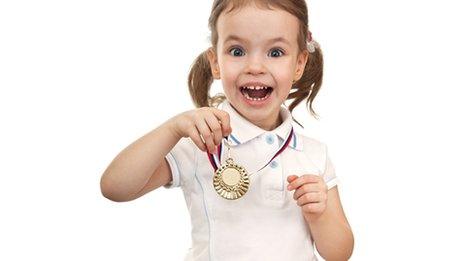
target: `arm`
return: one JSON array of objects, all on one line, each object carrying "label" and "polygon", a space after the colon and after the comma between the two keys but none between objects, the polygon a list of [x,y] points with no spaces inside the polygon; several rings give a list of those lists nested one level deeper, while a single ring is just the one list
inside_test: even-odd
[{"label": "arm", "polygon": [[320,255],[327,261],[344,260],[348,260],[352,253],[354,245],[354,238],[350,227],[345,215],[341,204],[337,187],[334,187],[328,191],[327,198],[327,205],[325,211],[317,217],[305,218],[310,228],[311,234],[315,242],[316,247]]},{"label": "arm", "polygon": [[197,147],[203,151],[209,150],[212,154],[223,137],[231,133],[229,114],[226,112],[215,108],[203,107],[179,114],[167,121],[159,127],[148,133],[131,144],[117,155],[107,168],[101,178],[100,183],[102,194],[109,199],[119,202],[133,200],[161,186],[169,183],[172,179],[172,174],[168,163],[165,157],[174,147],[182,137],[190,137]]},{"label": "arm", "polygon": [[101,177],[100,184],[102,194],[108,199],[119,202],[133,200],[157,188],[166,184],[172,180],[172,176],[171,171],[165,157],[174,146],[175,146],[182,136],[176,133],[172,125],[172,120],[168,120],[157,128],[148,133],[132,143],[118,154],[109,165]]}]

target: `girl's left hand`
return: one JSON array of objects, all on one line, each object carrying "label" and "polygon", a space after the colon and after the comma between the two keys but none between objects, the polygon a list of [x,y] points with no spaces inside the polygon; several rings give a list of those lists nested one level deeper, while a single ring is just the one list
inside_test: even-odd
[{"label": "girl's left hand", "polygon": [[290,191],[295,190],[293,197],[301,208],[304,216],[307,221],[316,219],[325,211],[326,207],[328,190],[325,182],[321,176],[317,175],[306,174],[299,177],[296,175],[291,175],[286,178],[289,183],[287,189]]}]

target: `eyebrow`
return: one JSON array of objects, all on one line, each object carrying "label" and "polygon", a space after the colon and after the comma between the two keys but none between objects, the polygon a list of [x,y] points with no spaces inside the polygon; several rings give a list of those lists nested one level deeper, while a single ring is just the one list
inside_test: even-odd
[{"label": "eyebrow", "polygon": [[[287,44],[290,45],[291,45],[289,41],[283,37],[279,37],[275,38],[268,40],[268,43],[282,42]],[[234,35],[230,35],[225,39],[224,43],[225,43],[232,40],[248,42],[247,40],[243,39],[238,36]]]}]

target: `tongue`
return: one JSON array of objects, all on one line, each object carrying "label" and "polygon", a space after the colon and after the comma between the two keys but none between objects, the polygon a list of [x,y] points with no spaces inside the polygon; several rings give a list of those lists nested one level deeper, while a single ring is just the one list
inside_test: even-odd
[{"label": "tongue", "polygon": [[250,97],[255,98],[264,98],[266,95],[268,91],[269,90],[263,89],[258,90],[252,89],[245,89],[245,90],[248,94]]}]

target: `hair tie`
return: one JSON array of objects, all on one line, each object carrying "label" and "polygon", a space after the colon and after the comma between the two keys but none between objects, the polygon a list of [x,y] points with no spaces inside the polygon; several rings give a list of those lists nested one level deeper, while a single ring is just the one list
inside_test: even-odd
[{"label": "hair tie", "polygon": [[315,51],[316,47],[319,48],[320,48],[320,45],[312,38],[312,34],[308,29],[307,37],[306,42],[307,40],[307,47],[310,53],[316,52]]}]

